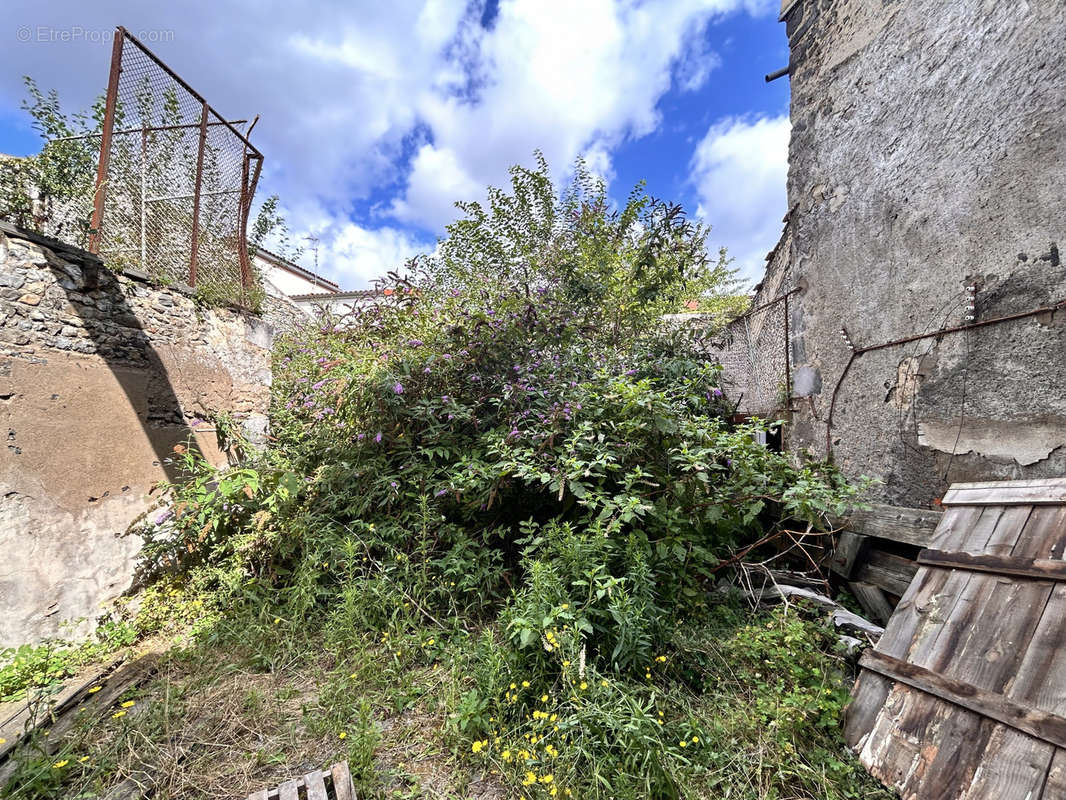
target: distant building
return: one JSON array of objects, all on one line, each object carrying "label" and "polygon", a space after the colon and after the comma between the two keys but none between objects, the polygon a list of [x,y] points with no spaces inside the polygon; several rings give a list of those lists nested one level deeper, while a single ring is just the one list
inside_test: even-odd
[{"label": "distant building", "polygon": [[347,291],[341,290],[338,284],[312,271],[308,270],[277,254],[260,247],[253,250],[253,259],[262,279],[266,294],[274,300],[273,307],[283,306],[312,319],[328,315],[336,318],[343,317],[356,309],[372,304],[382,293],[374,289]]},{"label": "distant building", "polygon": [[266,293],[274,297],[290,298],[294,296],[310,294],[331,294],[341,292],[338,284],[298,265],[279,255],[259,247],[252,249],[253,260],[261,275]]}]

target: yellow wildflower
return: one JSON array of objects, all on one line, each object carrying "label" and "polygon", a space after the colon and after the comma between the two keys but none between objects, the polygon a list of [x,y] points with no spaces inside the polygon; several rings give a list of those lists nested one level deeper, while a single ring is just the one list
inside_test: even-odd
[{"label": "yellow wildflower", "polygon": [[679,746],[683,748],[687,746],[688,742],[686,740],[682,740],[679,742]]},{"label": "yellow wildflower", "polygon": [[587,682],[583,681],[582,681],[579,686],[580,690],[585,690],[589,687],[588,686]]},{"label": "yellow wildflower", "polygon": [[541,702],[547,702],[549,698],[550,697],[546,694],[545,694],[541,696]]},{"label": "yellow wildflower", "polygon": [[473,742],[471,748],[473,753],[478,753],[485,748],[488,744],[488,740],[478,740]]},{"label": "yellow wildflower", "polygon": [[65,766],[69,763],[69,760],[66,759],[55,762],[53,765],[53,769],[57,769],[61,768]]},{"label": "yellow wildflower", "polygon": [[338,734],[338,738],[342,740],[346,738],[347,734],[343,731],[342,731]]},{"label": "yellow wildflower", "polygon": [[521,684],[523,688],[529,688],[530,685],[529,681],[522,681],[522,684]]},{"label": "yellow wildflower", "polygon": [[127,712],[125,710],[121,710],[112,714],[112,718],[119,718],[125,716]]},{"label": "yellow wildflower", "polygon": [[100,684],[89,689],[88,692],[89,694],[93,694],[99,691],[103,688]]},{"label": "yellow wildflower", "polygon": [[84,763],[88,761],[89,760],[89,756],[83,756],[78,759],[79,763]]},{"label": "yellow wildflower", "polygon": [[130,700],[129,701],[123,702],[121,705],[122,708],[129,708],[134,706],[136,701]]},{"label": "yellow wildflower", "polygon": [[539,779],[541,783],[546,784],[551,784],[554,779],[552,774],[548,774],[543,776]]},{"label": "yellow wildflower", "polygon": [[700,741],[698,736],[693,736],[691,739],[692,743],[697,743]]},{"label": "yellow wildflower", "polygon": [[529,786],[535,784],[537,781],[537,777],[535,773],[528,770],[522,782],[523,786]]},{"label": "yellow wildflower", "polygon": [[502,754],[501,754],[504,761],[509,762],[512,756],[510,750],[504,750]]},{"label": "yellow wildflower", "polygon": [[281,621],[279,617],[275,617],[273,621],[273,624],[277,625]]}]

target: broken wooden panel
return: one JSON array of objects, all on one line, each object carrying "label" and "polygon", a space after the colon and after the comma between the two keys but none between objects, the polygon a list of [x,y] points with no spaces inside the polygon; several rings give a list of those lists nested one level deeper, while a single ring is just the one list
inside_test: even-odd
[{"label": "broken wooden panel", "polygon": [[954,485],[945,498],[952,498],[908,588],[892,616],[877,647],[864,655],[846,722],[846,738],[869,771],[909,800],[1000,798],[1066,798],[1066,560],[1066,480]]},{"label": "broken wooden panel", "polygon": [[828,567],[846,581],[867,615],[885,622],[891,614],[895,601],[906,590],[917,569],[914,559],[918,548],[927,546],[943,513],[938,511],[875,504],[834,522],[839,531]]}]

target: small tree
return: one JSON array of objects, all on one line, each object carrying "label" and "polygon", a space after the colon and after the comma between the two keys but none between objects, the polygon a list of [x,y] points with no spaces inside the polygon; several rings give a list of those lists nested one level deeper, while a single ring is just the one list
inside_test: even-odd
[{"label": "small tree", "polygon": [[31,77],[23,78],[29,97],[21,105],[33,119],[33,127],[45,142],[38,154],[24,158],[8,158],[0,161],[0,216],[22,226],[81,244],[87,240],[91,218],[100,132],[102,128],[104,105],[102,98],[98,98],[90,110],[69,114],[63,112],[57,91],[42,92]]}]

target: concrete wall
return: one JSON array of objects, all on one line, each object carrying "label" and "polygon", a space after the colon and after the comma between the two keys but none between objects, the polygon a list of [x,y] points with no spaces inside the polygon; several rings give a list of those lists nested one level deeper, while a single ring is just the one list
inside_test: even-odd
[{"label": "concrete wall", "polygon": [[[794,297],[792,351],[796,410],[791,445],[824,456],[828,448],[849,475],[869,474],[885,481],[879,492],[891,503],[927,506],[953,481],[1052,476],[1066,474],[1066,310],[882,349],[858,357],[842,379],[850,355],[839,331],[844,325],[858,348],[965,323],[968,285],[976,285],[978,321],[1049,305],[1066,297],[1066,271],[1058,251],[1066,242],[1066,7],[1061,0],[800,0],[785,5],[791,53],[792,125],[788,187],[793,227],[790,261],[794,279],[805,290]],[[826,435],[834,390],[837,394],[828,444]]]},{"label": "concrete wall", "polygon": [[270,380],[271,328],[253,316],[226,309],[207,310],[183,294],[109,271],[88,255],[54,243],[50,249],[5,226],[0,233],[0,434],[3,438],[0,462],[0,646],[88,632],[108,601],[131,587],[140,541],[122,535],[131,521],[151,505],[148,493],[154,482],[179,477],[170,459],[174,445],[190,440],[216,463],[224,463],[211,421],[219,412],[230,412],[254,439],[265,434]]}]

